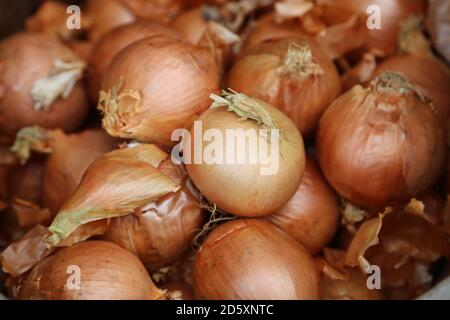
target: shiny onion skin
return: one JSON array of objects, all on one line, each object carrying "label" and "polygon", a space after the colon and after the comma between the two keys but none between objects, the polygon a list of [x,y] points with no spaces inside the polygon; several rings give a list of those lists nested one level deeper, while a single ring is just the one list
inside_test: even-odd
[{"label": "shiny onion skin", "polygon": [[281,230],[266,221],[258,219],[230,221],[220,226],[209,235],[197,254],[193,271],[194,283],[194,292],[197,299],[226,300],[269,300],[273,299],[286,300],[307,300],[319,298],[319,271],[310,253],[297,242]]},{"label": "shiny onion skin", "polygon": [[287,115],[297,126],[305,138],[311,136],[325,110],[341,92],[341,81],[336,68],[325,52],[312,40],[304,38],[286,38],[281,40],[267,42],[254,47],[246,52],[244,56],[239,59],[228,74],[227,87],[265,101],[277,107]]},{"label": "shiny onion skin", "polygon": [[277,212],[267,217],[268,220],[289,234],[303,245],[308,251],[314,255],[318,254],[331,240],[337,231],[340,216],[339,205],[339,200],[336,194],[324,178],[316,161],[312,157],[307,157],[306,160],[305,172],[300,186],[292,198]]},{"label": "shiny onion skin", "polygon": [[[102,241],[87,241],[61,250],[45,259],[35,266],[22,285],[19,290],[18,298],[22,300],[155,300],[164,298],[164,293],[155,286],[143,265],[134,255],[114,244]],[[80,289],[68,288],[68,281],[72,280],[72,284],[76,285],[74,274],[77,272],[69,268],[77,265],[80,272]]]},{"label": "shiny onion skin", "polygon": [[341,196],[362,207],[383,208],[388,205],[405,202],[431,186],[439,178],[446,154],[446,143],[445,134],[435,111],[430,103],[418,95],[411,84],[398,73],[382,73],[367,89],[357,86],[336,100],[324,115],[320,122],[317,139],[318,158],[324,174],[331,185]]},{"label": "shiny onion skin", "polygon": [[168,146],[175,145],[171,138],[173,130],[190,126],[195,117],[209,106],[209,93],[218,91],[219,83],[219,70],[210,52],[205,49],[200,49],[167,37],[160,36],[148,38],[134,43],[123,50],[113,59],[104,76],[98,107],[104,114],[103,126],[106,131],[113,136],[124,138],[135,139],[142,142],[150,142]]},{"label": "shiny onion skin", "polygon": [[108,66],[115,56],[123,49],[134,42],[149,37],[157,35],[165,35],[175,39],[178,38],[176,31],[169,27],[157,22],[146,20],[139,20],[134,23],[123,25],[113,29],[104,35],[94,46],[89,62],[89,75],[88,79],[89,85],[89,92],[91,99],[94,103],[98,103],[98,97],[101,86],[102,78]]},{"label": "shiny onion skin", "polygon": [[80,126],[87,113],[88,107],[87,97],[81,83],[77,82],[66,98],[59,97],[46,108],[37,109],[31,93],[36,81],[48,76],[53,72],[55,61],[72,62],[78,61],[78,57],[67,48],[56,40],[41,34],[36,33],[22,32],[0,41],[0,107],[2,111],[0,115],[0,133],[12,138],[19,129],[26,126],[37,125],[47,128],[59,127],[67,131],[72,131]]},{"label": "shiny onion skin", "polygon": [[[244,161],[239,164],[236,160],[232,163],[223,162],[210,164],[204,161],[195,164],[195,152],[200,146],[191,143],[191,161],[185,164],[189,175],[196,186],[204,196],[219,208],[231,214],[246,217],[258,217],[268,215],[279,209],[291,198],[298,188],[304,173],[305,155],[302,137],[293,123],[284,114],[274,107],[260,100],[254,99],[238,93],[224,93],[222,98],[217,96],[212,98],[216,100],[211,107],[195,121],[201,125],[204,133],[211,129],[219,132],[225,137],[228,130],[241,130],[253,132],[264,128],[264,124],[258,124],[250,113],[245,121],[236,112],[245,112],[245,106],[251,105],[254,109],[266,114],[275,125],[267,128],[279,129],[278,154],[269,154],[278,158],[278,167],[276,172],[265,175],[260,171],[268,166],[259,161],[250,163],[251,149],[246,142],[246,149],[237,152],[245,152]],[[217,152],[230,153],[234,147],[224,138],[223,144],[218,146]],[[195,126],[191,130],[192,141],[197,140]],[[203,144],[202,150],[208,147],[209,143],[200,138]]]}]

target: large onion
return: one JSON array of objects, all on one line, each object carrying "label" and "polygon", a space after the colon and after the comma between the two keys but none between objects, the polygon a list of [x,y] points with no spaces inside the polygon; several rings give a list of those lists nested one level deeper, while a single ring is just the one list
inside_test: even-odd
[{"label": "large onion", "polygon": [[267,219],[288,233],[303,245],[307,250],[313,254],[318,254],[322,248],[326,246],[333,237],[337,229],[340,215],[339,208],[339,202],[337,196],[323,177],[319,168],[314,158],[306,157],[305,173],[300,186],[292,198],[277,212],[267,217]]},{"label": "large onion", "polygon": [[20,288],[18,296],[19,299],[58,300],[129,300],[134,299],[143,300],[164,299],[164,293],[155,286],[143,265],[134,255],[112,243],[99,241],[88,241],[61,250],[45,259],[35,266]]},{"label": "large onion", "polygon": [[445,135],[435,111],[430,103],[417,93],[410,83],[398,73],[382,73],[367,89],[357,86],[336,100],[321,119],[317,138],[318,156],[322,170],[330,184],[345,198],[357,205],[378,208],[405,201],[430,187],[438,179],[444,163],[446,148]]},{"label": "large onion", "polygon": [[281,40],[268,42],[255,46],[244,55],[233,67],[228,75],[227,86],[232,89],[263,100],[277,107],[290,117],[298,127],[303,136],[310,136],[315,129],[323,113],[335,98],[340,94],[341,88],[340,78],[335,66],[324,51],[313,41],[302,38],[286,38]]},{"label": "large onion", "polygon": [[299,244],[292,238],[279,229],[269,223],[262,220],[239,220],[228,222],[214,230],[208,237],[198,252],[194,267],[194,291],[197,299],[222,299],[226,300],[237,299],[257,300],[274,299],[317,299],[319,295],[319,276],[317,267],[311,255]]}]

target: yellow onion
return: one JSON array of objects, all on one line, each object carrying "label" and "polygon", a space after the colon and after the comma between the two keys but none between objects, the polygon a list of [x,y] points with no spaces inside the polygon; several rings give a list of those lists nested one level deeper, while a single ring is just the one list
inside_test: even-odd
[{"label": "yellow onion", "polygon": [[281,40],[264,43],[247,51],[245,55],[238,60],[229,73],[227,81],[227,86],[235,91],[242,92],[250,96],[261,99],[277,107],[293,120],[304,137],[310,136],[315,129],[322,115],[330,104],[341,93],[341,84],[339,75],[333,63],[322,49],[313,41],[302,38],[286,38]]},{"label": "yellow onion", "polygon": [[446,60],[450,63],[450,45],[449,41],[450,27],[450,3],[445,0],[429,0],[429,7],[427,15],[427,26],[432,38],[435,47]]},{"label": "yellow onion", "polygon": [[[270,214],[281,208],[293,195],[299,187],[304,172],[305,160],[303,140],[294,124],[282,113],[274,107],[260,100],[254,99],[240,93],[230,93],[224,92],[223,97],[212,95],[214,102],[209,110],[202,114],[198,119],[191,130],[190,136],[192,137],[190,145],[185,144],[186,152],[191,157],[184,157],[188,173],[194,183],[203,195],[220,209],[235,215],[249,217],[256,217]],[[221,136],[219,138],[205,139],[209,131]],[[245,139],[243,145],[235,145],[235,139]],[[230,131],[236,138],[228,138]],[[264,160],[261,153],[270,158]]]},{"label": "yellow onion", "polygon": [[285,231],[298,241],[310,252],[315,255],[319,253],[330,241],[333,237],[338,227],[339,218],[340,214],[339,209],[339,201],[336,194],[323,177],[319,167],[313,158],[307,157],[304,176],[300,186],[292,198],[277,212],[267,217],[267,219]]},{"label": "yellow onion", "polygon": [[39,204],[42,200],[42,188],[45,160],[41,158],[36,158],[23,165],[17,165],[10,168],[7,174],[7,181],[8,199],[19,198]]},{"label": "yellow onion", "polygon": [[52,128],[59,127],[68,131],[76,129],[82,122],[87,114],[88,106],[87,98],[81,83],[77,82],[82,76],[84,65],[71,51],[56,40],[37,33],[18,33],[0,42],[0,108],[2,112],[0,116],[0,133],[12,138],[21,127],[33,125],[39,125],[46,128]]},{"label": "yellow onion", "polygon": [[178,37],[176,31],[169,27],[156,22],[144,20],[140,20],[133,23],[117,27],[107,33],[97,42],[92,50],[92,54],[89,61],[89,91],[91,99],[94,103],[98,103],[98,97],[103,76],[108,66],[115,56],[123,49],[134,42],[149,37],[157,35],[165,35],[174,38]]},{"label": "yellow onion", "polygon": [[88,241],[63,249],[48,257],[34,267],[19,289],[18,298],[23,300],[147,300],[165,299],[164,293],[155,286],[142,263],[132,254],[116,245],[109,242],[97,241]]},{"label": "yellow onion", "polygon": [[189,127],[196,116],[207,108],[209,104],[209,94],[218,90],[219,82],[219,69],[209,51],[205,49],[196,48],[180,41],[160,36],[145,39],[134,43],[123,50],[114,58],[104,74],[102,89],[100,96],[98,107],[103,113],[103,126],[111,136],[134,139],[144,142],[151,142],[169,146],[175,144],[171,140],[172,132],[178,128]]},{"label": "yellow onion", "polygon": [[386,72],[377,77],[367,89],[357,86],[336,100],[324,115],[320,122],[317,139],[318,158],[324,174],[331,185],[342,196],[356,205],[373,208],[383,208],[388,205],[401,203],[424,191],[436,182],[442,171],[446,154],[446,142],[445,135],[435,111],[430,103],[414,89],[413,85],[399,74]]},{"label": "yellow onion", "polygon": [[249,300],[265,300],[272,299],[289,300],[298,299],[302,300],[319,298],[319,272],[313,258],[299,243],[279,229],[266,221],[255,219],[235,220],[221,225],[210,234],[199,250],[196,259],[193,272],[194,278],[194,292],[197,299]]}]

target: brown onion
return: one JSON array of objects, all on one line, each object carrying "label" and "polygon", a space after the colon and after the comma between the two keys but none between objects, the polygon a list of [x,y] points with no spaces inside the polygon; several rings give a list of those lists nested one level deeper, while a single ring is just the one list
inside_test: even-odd
[{"label": "brown onion", "polygon": [[325,176],[332,186],[342,196],[357,205],[365,207],[382,208],[388,205],[404,202],[430,187],[438,179],[443,167],[446,151],[445,135],[435,111],[430,103],[417,93],[409,81],[397,73],[382,73],[367,89],[357,86],[336,100],[321,119],[317,138],[318,158]]},{"label": "brown onion", "polygon": [[298,241],[310,252],[315,255],[319,253],[323,247],[327,245],[333,237],[338,227],[339,218],[340,214],[339,209],[339,201],[336,194],[323,177],[316,161],[312,157],[307,157],[304,176],[300,186],[292,198],[277,212],[267,217],[267,219],[285,231]]},{"label": "brown onion", "polygon": [[44,35],[36,33],[18,33],[0,42],[0,108],[2,112],[0,116],[0,133],[13,137],[21,127],[37,125],[47,128],[59,127],[68,131],[76,129],[82,122],[87,114],[88,106],[87,98],[82,85],[78,81],[82,74],[84,65],[72,52],[57,41]]},{"label": "brown onion", "polygon": [[239,220],[228,222],[220,226],[209,235],[198,252],[194,267],[194,291],[197,299],[216,299],[231,300],[235,299],[254,300],[279,299],[283,300],[300,299],[319,299],[319,272],[311,255],[295,240],[273,225],[263,220],[256,219],[252,220]]},{"label": "brown onion", "polygon": [[171,140],[172,131],[178,128],[189,127],[196,116],[207,108],[209,104],[209,94],[218,90],[219,82],[219,69],[209,51],[205,49],[200,49],[170,38],[161,36],[149,38],[136,42],[123,50],[113,59],[104,76],[98,107],[104,113],[103,126],[110,134],[117,137],[134,139],[144,142],[152,142],[170,146],[175,143]]},{"label": "brown onion", "polygon": [[20,288],[18,298],[22,300],[111,300],[149,300],[164,299],[164,293],[155,286],[143,265],[134,255],[116,245],[109,242],[97,241],[88,241],[61,250],[45,259],[35,266]]},{"label": "brown onion", "polygon": [[156,22],[144,20],[140,20],[133,23],[124,25],[113,29],[107,33],[97,42],[92,50],[92,54],[89,61],[89,91],[91,99],[94,103],[98,103],[98,97],[103,76],[108,66],[116,55],[123,49],[134,42],[141,40],[147,37],[158,35],[165,35],[174,39],[178,37],[176,31],[169,27]]},{"label": "brown onion", "polygon": [[427,26],[433,40],[433,44],[440,53],[450,64],[450,44],[449,40],[450,34],[450,3],[445,0],[429,0],[429,6],[427,17]]},{"label": "brown onion", "polygon": [[45,163],[45,160],[41,158],[36,158],[23,165],[17,165],[9,169],[7,176],[8,199],[19,198],[35,203],[40,204],[42,200],[42,191],[43,175]]},{"label": "brown onion", "polygon": [[281,40],[268,42],[254,47],[238,60],[229,73],[227,81],[227,87],[265,101],[277,107],[293,120],[304,137],[309,137],[315,129],[322,115],[330,104],[341,93],[341,82],[335,66],[324,51],[313,41],[302,38],[286,38]]}]

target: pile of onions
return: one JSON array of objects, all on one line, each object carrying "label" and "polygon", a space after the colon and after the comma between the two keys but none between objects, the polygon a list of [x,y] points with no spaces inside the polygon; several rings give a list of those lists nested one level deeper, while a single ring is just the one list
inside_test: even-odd
[{"label": "pile of onions", "polygon": [[134,42],[149,37],[159,35],[164,35],[176,39],[178,36],[175,30],[169,27],[156,22],[144,20],[140,20],[136,22],[117,27],[105,34],[94,46],[89,61],[89,91],[91,99],[94,103],[98,103],[98,97],[103,76],[108,66],[116,55],[123,49]]},{"label": "pile of onions", "polygon": [[209,104],[209,94],[218,90],[219,84],[219,70],[214,57],[209,50],[194,47],[186,43],[163,36],[158,36],[144,39],[134,43],[123,50],[115,57],[105,72],[98,107],[104,113],[103,126],[106,131],[113,136],[138,140],[144,142],[151,142],[169,146],[175,144],[171,139],[172,132],[178,128],[189,127],[196,116],[206,109]]},{"label": "pile of onions", "polygon": [[265,221],[257,219],[251,220],[239,220],[228,222],[220,226],[210,234],[198,252],[193,270],[194,280],[194,292],[197,299],[214,299],[233,300],[237,299],[252,300],[267,300],[271,299],[290,300],[296,300],[319,299],[319,272],[314,260],[308,251],[292,238],[276,227]]},{"label": "pile of onions", "polygon": [[325,110],[341,92],[341,84],[339,75],[333,63],[326,54],[314,41],[303,38],[284,38],[284,39],[260,44],[247,51],[235,64],[228,75],[227,86],[235,91],[242,92],[250,96],[261,99],[277,107],[293,120],[304,137],[308,137],[312,134]]},{"label": "pile of onions", "polygon": [[267,217],[267,219],[285,231],[302,244],[312,254],[318,254],[332,239],[338,227],[340,214],[339,207],[339,200],[336,194],[323,177],[319,167],[313,158],[307,157],[304,176],[300,186],[292,198],[277,212]]},{"label": "pile of onions", "polygon": [[[209,110],[200,116],[191,130],[192,144],[185,144],[185,149],[190,157],[184,157],[188,173],[194,183],[203,195],[221,209],[235,215],[247,217],[257,217],[270,214],[281,208],[294,194],[298,188],[304,173],[305,155],[302,137],[292,121],[276,108],[260,100],[254,99],[239,93],[228,93],[224,92],[223,97],[212,95],[214,102]],[[236,147],[233,139],[226,138],[230,131],[236,134],[238,139],[246,139],[243,148]],[[214,143],[209,143],[202,133],[207,131],[214,132],[221,136],[220,140],[214,138]],[[252,160],[257,153],[266,155],[271,159],[271,163],[264,163],[262,158]],[[216,154],[213,161],[205,159],[210,154]],[[199,132],[195,126],[200,124],[203,131]],[[254,133],[254,139],[245,137],[250,131],[250,136]],[[266,138],[261,136],[261,130],[267,134]],[[202,159],[197,159],[200,150]]]},{"label": "pile of onions", "polygon": [[139,259],[132,254],[116,245],[109,242],[97,241],[88,241],[61,250],[45,259],[36,265],[20,287],[18,293],[18,299],[35,300],[146,300],[165,299],[164,292],[156,287]]},{"label": "pile of onions", "polygon": [[335,190],[343,197],[360,206],[374,208],[383,208],[388,205],[404,202],[427,189],[435,183],[442,171],[446,152],[445,133],[431,104],[415,90],[412,84],[399,74],[386,72],[376,78],[367,89],[357,86],[336,100],[324,115],[320,122],[317,139],[318,158],[325,176]]},{"label": "pile of onions", "polygon": [[83,121],[88,111],[88,104],[87,97],[79,80],[82,76],[84,65],[70,50],[56,40],[42,34],[25,32],[16,34],[0,42],[0,108],[2,112],[0,116],[0,133],[12,138],[20,128],[32,125],[39,125],[46,128],[53,128],[58,127],[64,130],[69,131],[76,129]]}]

